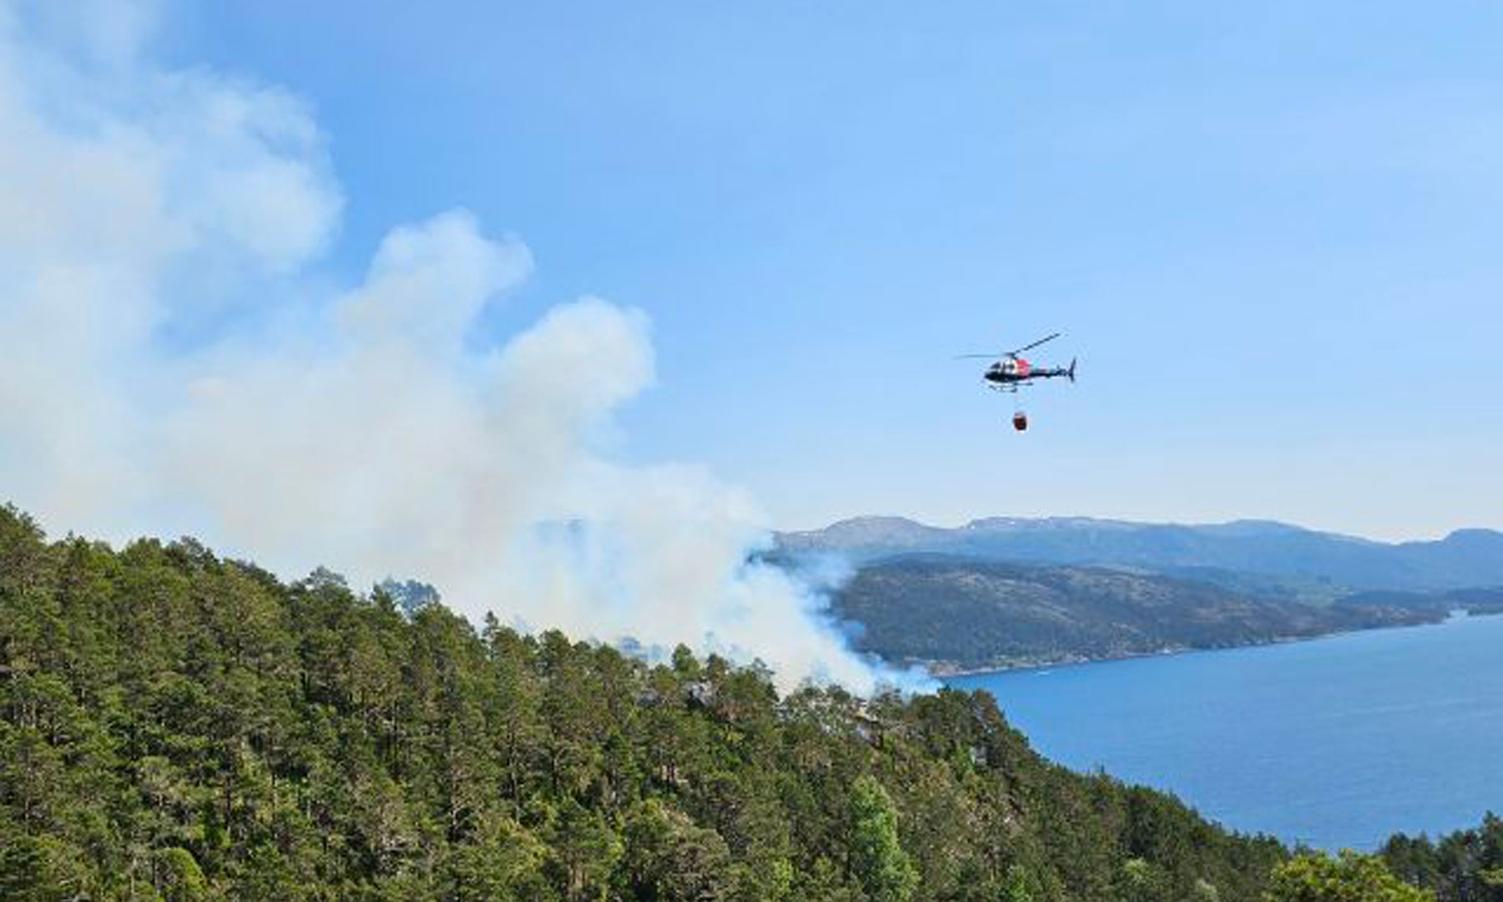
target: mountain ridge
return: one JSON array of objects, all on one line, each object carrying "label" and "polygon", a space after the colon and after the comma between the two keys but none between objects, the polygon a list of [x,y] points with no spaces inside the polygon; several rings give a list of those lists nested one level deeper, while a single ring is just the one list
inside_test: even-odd
[{"label": "mountain ridge", "polygon": [[778,550],[792,556],[836,553],[857,565],[899,553],[926,552],[957,554],[978,559],[1059,564],[1127,565],[1164,572],[1187,567],[1330,582],[1334,597],[1341,589],[1430,591],[1503,584],[1503,531],[1474,527],[1454,530],[1440,539],[1391,542],[1316,530],[1277,521],[1239,520],[1206,524],[1147,523],[1085,517],[983,517],[957,527],[937,527],[904,517],[849,517],[821,529],[776,533]]},{"label": "mountain ridge", "polygon": [[1137,520],[1081,515],[1014,516],[994,515],[973,518],[955,526],[936,525],[910,516],[893,514],[862,514],[837,519],[822,527],[774,531],[777,537],[809,537],[855,529],[870,524],[887,524],[916,531],[948,533],[1006,527],[1018,527],[1173,528],[1201,531],[1237,532],[1242,531],[1311,535],[1345,540],[1360,544],[1393,547],[1430,544],[1479,536],[1487,538],[1503,537],[1503,530],[1476,526],[1457,527],[1438,537],[1388,540],[1331,530],[1324,530],[1280,520],[1263,518],[1236,518],[1231,520],[1190,522]]}]

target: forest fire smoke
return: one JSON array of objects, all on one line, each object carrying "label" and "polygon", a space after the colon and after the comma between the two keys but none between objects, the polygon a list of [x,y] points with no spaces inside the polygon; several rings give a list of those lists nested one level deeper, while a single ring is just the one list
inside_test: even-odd
[{"label": "forest fire smoke", "polygon": [[747,495],[690,465],[625,466],[605,454],[613,412],[652,384],[655,364],[647,315],[595,297],[560,304],[518,335],[491,342],[478,324],[484,311],[531,273],[532,255],[518,240],[487,237],[473,216],[460,209],[390,231],[355,287],[343,289],[323,261],[340,221],[342,199],[318,127],[305,104],[281,90],[202,70],[167,71],[144,56],[145,17],[126,7],[56,41],[57,22],[0,6],[0,186],[0,350],[8,364],[0,390],[0,478],[10,499],[52,525],[124,539],[147,532],[187,532],[295,578],[323,564],[366,586],[391,574],[432,582],[450,605],[477,620],[486,612],[536,628],[559,626],[574,636],[668,648],[679,642],[772,666],[784,686],[812,677],[870,692],[886,674],[852,651],[826,619],[822,595],[752,555],[767,536],[765,520]]}]

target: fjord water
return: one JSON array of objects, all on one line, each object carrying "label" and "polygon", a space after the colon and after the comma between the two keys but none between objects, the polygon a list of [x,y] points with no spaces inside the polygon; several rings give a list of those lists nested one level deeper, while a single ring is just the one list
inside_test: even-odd
[{"label": "fjord water", "polygon": [[1267,833],[1320,848],[1372,849],[1394,831],[1438,833],[1477,824],[1486,809],[1503,813],[1503,615],[1456,618],[1436,625],[1345,634],[1305,642],[956,677],[946,681],[957,688],[985,688],[995,695],[1006,714],[1047,757],[1078,770],[1101,768],[1122,779],[1172,791],[1202,814],[1236,830]]}]

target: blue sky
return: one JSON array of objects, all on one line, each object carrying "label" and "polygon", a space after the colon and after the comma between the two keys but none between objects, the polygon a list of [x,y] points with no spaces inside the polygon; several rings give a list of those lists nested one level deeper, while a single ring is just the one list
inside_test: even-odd
[{"label": "blue sky", "polygon": [[[509,336],[556,303],[592,292],[650,315],[659,384],[622,412],[618,442],[626,459],[698,461],[751,490],[781,526],[803,527],[858,513],[901,513],[944,524],[984,515],[1079,514],[1162,520],[1269,517],[1379,537],[1429,537],[1463,525],[1503,527],[1503,380],[1498,370],[1503,290],[1503,8],[1491,3],[695,4],[263,3],[171,5],[154,51],[174,65],[201,65],[288,88],[311,103],[346,199],[341,229],[325,265],[332,279],[356,279],[390,227],[463,205],[494,235],[517,234],[533,251],[537,272],[509,302],[488,313],[484,331]],[[1034,428],[1020,437],[1007,427],[1012,403],[981,388],[978,366],[950,355],[1018,345],[1055,329],[1067,333],[1041,360],[1081,359],[1078,386],[1043,385],[1025,400]]]}]

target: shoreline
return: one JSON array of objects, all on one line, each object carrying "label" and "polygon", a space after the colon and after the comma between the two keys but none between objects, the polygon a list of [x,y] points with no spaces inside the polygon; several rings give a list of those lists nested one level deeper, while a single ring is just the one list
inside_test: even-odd
[{"label": "shoreline", "polygon": [[1169,657],[1192,653],[1225,651],[1311,641],[1383,630],[1411,629],[1439,625],[1459,618],[1503,615],[1503,608],[1470,610],[1462,608],[1450,611],[1436,619],[1418,623],[1392,624],[1336,630],[1310,635],[1281,636],[1266,640],[1219,646],[1167,646],[1157,649],[1094,656],[1077,654],[1038,658],[1019,658],[978,667],[947,667],[943,661],[905,661],[903,667],[921,666],[935,679],[943,681],[951,678],[1069,667],[1155,657]]}]

